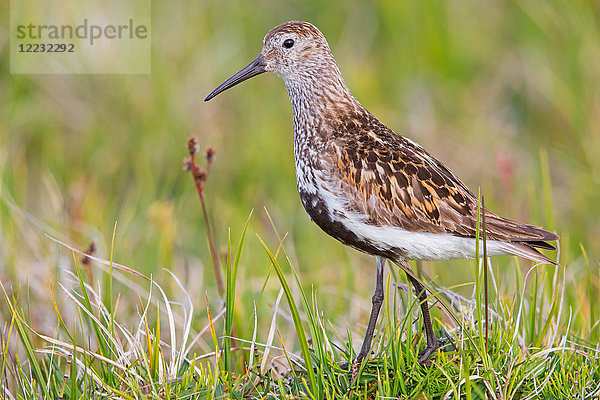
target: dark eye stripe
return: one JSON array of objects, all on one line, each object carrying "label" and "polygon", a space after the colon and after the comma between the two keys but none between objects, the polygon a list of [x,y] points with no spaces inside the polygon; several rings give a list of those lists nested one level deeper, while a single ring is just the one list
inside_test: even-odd
[{"label": "dark eye stripe", "polygon": [[283,42],[283,46],[286,48],[291,48],[294,44],[294,40],[292,39],[287,39]]}]

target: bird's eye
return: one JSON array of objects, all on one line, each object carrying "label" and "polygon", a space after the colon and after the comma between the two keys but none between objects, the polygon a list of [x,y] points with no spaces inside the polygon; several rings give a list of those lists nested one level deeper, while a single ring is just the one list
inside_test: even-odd
[{"label": "bird's eye", "polygon": [[294,44],[294,40],[292,39],[287,39],[283,42],[283,46],[286,48],[291,48]]}]

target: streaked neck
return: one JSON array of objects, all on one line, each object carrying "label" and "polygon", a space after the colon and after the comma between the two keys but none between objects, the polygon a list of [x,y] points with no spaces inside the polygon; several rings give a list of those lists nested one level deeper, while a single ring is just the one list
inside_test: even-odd
[{"label": "streaked neck", "polygon": [[335,109],[347,107],[353,107],[357,101],[352,96],[336,66],[335,69],[329,68],[325,71],[317,69],[310,74],[298,75],[290,79],[285,79],[285,84],[293,107],[295,124],[297,119],[300,120],[325,117]]}]

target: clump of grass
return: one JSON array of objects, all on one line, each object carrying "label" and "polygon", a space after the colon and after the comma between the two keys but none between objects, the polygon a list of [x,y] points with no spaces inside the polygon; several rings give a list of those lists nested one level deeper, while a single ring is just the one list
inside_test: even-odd
[{"label": "clump of grass", "polygon": [[[572,339],[571,318],[559,315],[555,306],[536,324],[523,323],[532,311],[528,307],[539,294],[524,292],[515,300],[499,298],[491,304],[488,333],[476,319],[478,298],[463,299],[448,288],[436,288],[434,305],[443,301],[443,311],[454,310],[453,320],[439,314],[437,333],[446,344],[427,367],[417,364],[419,346],[426,344],[418,322],[418,302],[399,280],[393,266],[386,280],[386,298],[376,334],[371,358],[362,364],[354,381],[342,364],[355,358],[351,334],[343,337],[327,322],[319,308],[317,291],[305,292],[285,250],[283,237],[273,252],[262,238],[261,243],[271,262],[282,288],[266,343],[261,343],[256,323],[250,339],[236,338],[244,347],[229,350],[244,352],[251,361],[232,370],[226,368],[223,339],[227,338],[227,331],[219,338],[215,325],[230,313],[225,308],[213,311],[207,306],[208,321],[199,333],[195,333],[191,326],[194,309],[183,284],[172,276],[187,302],[177,305],[171,301],[157,282],[126,267],[87,255],[97,265],[113,266],[114,271],[133,275],[148,282],[148,293],[139,293],[138,317],[125,323],[118,319],[119,294],[112,309],[101,301],[103,287],[93,288],[84,280],[76,257],[70,287],[61,283],[60,288],[75,306],[78,321],[71,325],[66,322],[59,307],[54,307],[59,324],[54,335],[37,332],[29,325],[22,294],[9,292],[2,284],[3,298],[12,313],[11,322],[3,335],[2,388],[4,398],[102,398],[106,397],[135,398],[276,398],[289,395],[300,398],[371,398],[375,396],[401,398],[425,397],[430,398],[593,398],[600,393],[599,348],[575,344]],[[284,345],[276,321],[282,294],[286,298],[302,353],[296,354]],[[192,350],[199,335],[207,333],[212,337],[213,351],[197,356]],[[233,287],[238,284],[234,263],[227,280],[227,305],[233,308]],[[13,340],[24,350],[25,360],[7,351]],[[542,336],[538,344],[525,344],[526,337]],[[280,372],[264,367],[275,361],[284,371]],[[240,247],[229,258],[239,261]],[[280,254],[286,255],[284,265],[279,259]],[[273,346],[273,339],[278,336],[279,344]],[[564,280],[555,289],[560,293]]]},{"label": "clump of grass", "polygon": [[[438,334],[446,345],[435,355],[430,368],[417,364],[419,347],[426,344],[417,321],[418,302],[411,297],[400,296],[397,289],[401,284],[392,268],[386,284],[386,298],[373,349],[375,354],[361,366],[357,379],[352,381],[348,372],[340,367],[340,363],[351,361],[356,355],[352,349],[350,336],[345,347],[340,347],[343,339],[332,340],[319,313],[315,293],[309,296],[302,290],[293,266],[289,263],[291,276],[295,281],[305,316],[303,324],[295,323],[305,363],[303,371],[294,371],[294,378],[299,383],[294,394],[315,398],[361,398],[365,397],[426,398],[561,398],[568,397],[593,398],[600,393],[599,349],[573,344],[570,316],[560,315],[560,307],[552,307],[545,313],[540,313],[536,302],[539,292],[523,292],[517,302],[499,298],[496,291],[496,303],[485,303],[484,279],[476,282],[473,299],[465,299],[444,287],[435,292],[435,304],[446,303],[442,309],[446,312],[453,309],[462,311],[438,326]],[[280,264],[263,242],[284,289],[293,315],[302,313],[296,307],[293,292]],[[532,313],[538,319],[534,325],[520,323],[527,320]],[[303,343],[309,336],[312,348],[308,355]],[[556,283],[555,291],[560,294],[565,280]],[[488,263],[482,259],[477,265],[482,272]],[[487,313],[478,310],[480,303],[490,307]],[[527,337],[539,338],[534,343],[525,343]],[[490,268],[490,281],[497,281]]]},{"label": "clump of grass", "polygon": [[[138,293],[138,317],[135,323],[129,319],[120,323],[116,318],[120,295],[111,301],[111,305],[103,304],[102,287],[94,288],[84,280],[79,264],[74,257],[75,273],[67,273],[71,282],[58,284],[61,290],[74,307],[77,319],[69,323],[55,301],[54,308],[58,324],[53,335],[36,331],[28,322],[29,318],[24,310],[22,296],[11,294],[2,284],[3,298],[11,312],[11,323],[8,331],[3,332],[3,344],[2,371],[10,376],[13,385],[5,383],[3,387],[5,398],[61,399],[119,397],[124,398],[170,398],[177,394],[200,393],[206,390],[212,372],[191,358],[187,346],[190,337],[192,308],[190,298],[183,306],[183,318],[174,311],[172,304],[159,284],[150,278],[118,264],[96,258],[87,253],[83,253],[86,258],[129,274],[133,274],[149,282],[148,293]],[[169,343],[161,341],[161,328],[164,324],[169,328]],[[19,348],[23,348],[27,357],[23,360],[18,359]],[[187,293],[180,281],[173,276],[182,293]],[[11,335],[13,327],[17,332],[17,336]],[[10,348],[17,348],[13,353],[6,351]],[[182,338],[178,344],[177,335]],[[114,276],[110,273],[111,282]]]}]

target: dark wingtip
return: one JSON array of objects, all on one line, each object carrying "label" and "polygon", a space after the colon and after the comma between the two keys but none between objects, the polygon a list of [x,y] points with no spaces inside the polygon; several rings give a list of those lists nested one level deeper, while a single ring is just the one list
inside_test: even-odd
[{"label": "dark wingtip", "polygon": [[524,243],[526,243],[534,247],[539,248],[550,250],[556,250],[556,247],[553,245],[544,241],[524,241]]},{"label": "dark wingtip", "polygon": [[528,226],[531,228],[535,228],[535,233],[539,234],[538,238],[514,238],[511,241],[523,243],[533,247],[545,249],[550,250],[556,250],[556,247],[552,244],[547,242],[551,242],[558,241],[560,238],[556,233],[550,232],[534,226]]}]

